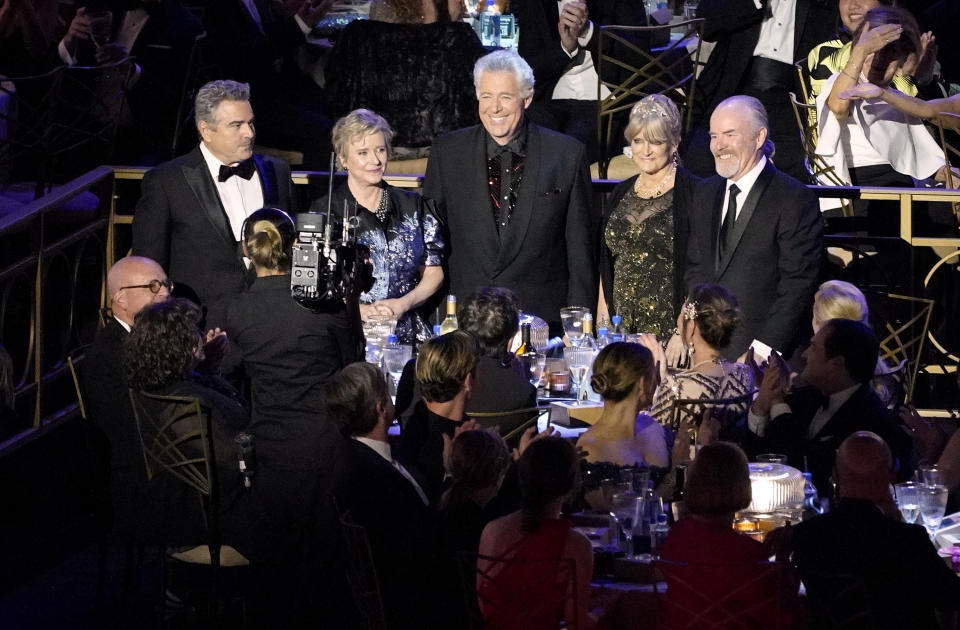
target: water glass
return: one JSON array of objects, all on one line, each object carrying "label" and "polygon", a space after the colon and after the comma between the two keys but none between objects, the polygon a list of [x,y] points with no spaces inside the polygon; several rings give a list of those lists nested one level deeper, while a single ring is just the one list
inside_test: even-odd
[{"label": "water glass", "polygon": [[915,482],[905,482],[894,485],[897,504],[906,523],[915,523],[919,515],[919,502],[918,490],[923,485]]},{"label": "water glass", "polygon": [[573,347],[578,347],[583,337],[583,326],[582,324],[583,316],[590,311],[586,307],[570,306],[561,308],[561,319],[564,330],[568,339]]},{"label": "water glass", "polygon": [[636,493],[631,490],[625,490],[612,495],[611,510],[615,516],[620,529],[618,533],[621,549],[632,555],[632,540],[635,526],[637,522],[637,503],[638,497]]},{"label": "water glass", "polygon": [[632,483],[628,482],[620,482],[619,479],[608,478],[601,481],[601,488],[604,505],[607,510],[612,510],[613,500],[614,495],[627,492],[632,490]]},{"label": "water glass", "polygon": [[577,391],[577,405],[580,401],[580,392],[581,384],[592,363],[593,353],[589,348],[583,348],[569,347],[564,349],[563,355],[570,373],[572,382]]},{"label": "water glass", "polygon": [[393,379],[394,387],[398,384],[399,380],[404,368],[412,357],[412,346],[406,345],[399,345],[397,346],[388,346],[383,349],[383,355],[384,367]]},{"label": "water glass", "polygon": [[918,466],[917,476],[919,477],[919,481],[925,485],[934,486],[941,486],[945,485],[943,477],[943,470],[936,464],[927,464]]},{"label": "water glass", "polygon": [[546,362],[546,356],[538,352],[531,352],[519,357],[521,362],[530,375],[529,379],[531,384],[538,387],[544,371]]},{"label": "water glass", "polygon": [[920,513],[923,519],[923,524],[932,538],[940,524],[945,514],[948,495],[947,487],[941,486],[937,486],[923,485],[918,490],[918,504]]}]

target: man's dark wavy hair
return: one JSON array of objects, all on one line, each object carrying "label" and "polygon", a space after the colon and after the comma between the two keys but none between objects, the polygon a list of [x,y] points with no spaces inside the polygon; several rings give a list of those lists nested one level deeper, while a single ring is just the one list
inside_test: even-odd
[{"label": "man's dark wavy hair", "polygon": [[188,378],[192,373],[196,360],[195,349],[200,341],[198,324],[201,318],[201,309],[189,300],[178,298],[146,306],[136,315],[133,326],[123,345],[123,372],[128,385],[135,390],[151,392]]}]

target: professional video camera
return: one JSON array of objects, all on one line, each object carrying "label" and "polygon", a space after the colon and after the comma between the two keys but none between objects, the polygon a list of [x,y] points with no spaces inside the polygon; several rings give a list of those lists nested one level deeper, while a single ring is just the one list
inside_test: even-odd
[{"label": "professional video camera", "polygon": [[[373,278],[368,261],[370,253],[367,247],[356,242],[355,230],[358,224],[355,207],[352,213],[345,202],[342,217],[335,216],[328,202],[327,213],[301,213],[296,216],[297,241],[292,250],[291,294],[298,302],[316,311],[336,311],[343,308],[344,300],[357,297],[372,286]],[[331,174],[330,193],[332,189],[333,163],[331,160]],[[332,194],[328,194],[328,199],[332,199]]]}]

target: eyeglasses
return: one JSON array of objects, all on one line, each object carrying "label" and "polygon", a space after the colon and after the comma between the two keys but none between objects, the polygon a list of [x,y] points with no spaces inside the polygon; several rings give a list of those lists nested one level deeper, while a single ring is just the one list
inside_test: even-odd
[{"label": "eyeglasses", "polygon": [[147,288],[154,294],[158,294],[162,288],[166,288],[169,294],[172,292],[175,286],[173,282],[168,279],[163,280],[153,279],[148,284],[132,285],[120,287],[120,290],[139,288]]}]

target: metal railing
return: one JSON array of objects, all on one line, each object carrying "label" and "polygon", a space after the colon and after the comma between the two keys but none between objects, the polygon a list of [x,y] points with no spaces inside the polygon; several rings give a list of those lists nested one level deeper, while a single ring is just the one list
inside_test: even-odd
[{"label": "metal railing", "polygon": [[[92,341],[100,320],[101,307],[106,305],[105,275],[110,265],[128,251],[133,212],[145,168],[103,166],[0,218],[0,340],[15,360],[16,408],[28,425],[27,430],[0,445],[0,454],[77,412],[75,394],[65,359],[70,352]],[[960,258],[960,237],[938,238],[914,235],[911,220],[914,203],[931,201],[960,202],[960,190],[813,187],[819,196],[843,196],[898,201],[901,220],[899,239],[911,247],[936,247],[938,260],[926,274],[926,284],[942,266],[956,264]],[[326,174],[315,172],[293,172],[292,180],[300,196],[308,199],[323,190]],[[930,333],[927,338],[944,360],[938,364],[920,366],[929,374],[955,372],[958,355]],[[388,176],[389,183],[408,188],[419,188],[423,178],[419,176]],[[596,180],[592,183],[595,197],[601,203],[615,182]],[[958,411],[928,410],[926,414],[935,417],[955,416]]]}]

